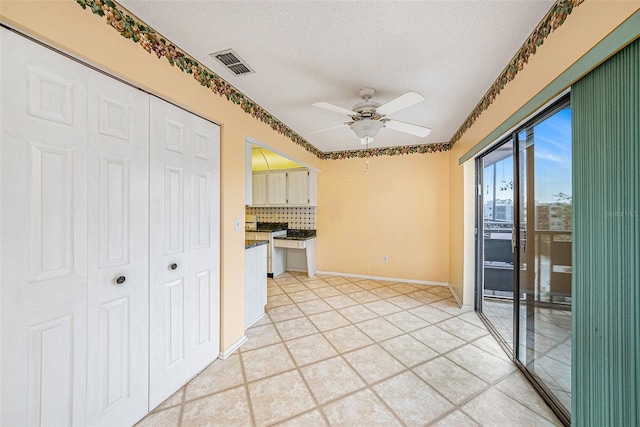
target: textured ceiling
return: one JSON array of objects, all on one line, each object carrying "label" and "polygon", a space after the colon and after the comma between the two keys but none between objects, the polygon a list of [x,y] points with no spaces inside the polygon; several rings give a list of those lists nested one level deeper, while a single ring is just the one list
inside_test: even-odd
[{"label": "textured ceiling", "polygon": [[[482,1],[163,1],[120,0],[123,6],[251,98],[323,152],[361,149],[358,138],[347,126],[315,135],[309,132],[347,121],[348,117],[311,107],[314,102],[324,101],[349,109],[358,102],[358,89],[367,86],[377,89],[376,101],[384,103],[408,91],[419,92],[427,100],[389,117],[432,128],[432,133],[424,139],[383,128],[373,142],[371,148],[446,142],[450,139],[525,40],[553,4],[552,0]],[[255,74],[237,77],[208,55],[231,47],[255,70]]]}]

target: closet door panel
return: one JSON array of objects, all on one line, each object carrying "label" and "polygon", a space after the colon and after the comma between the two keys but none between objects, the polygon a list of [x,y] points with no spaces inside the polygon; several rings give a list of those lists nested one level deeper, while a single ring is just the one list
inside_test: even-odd
[{"label": "closet door panel", "polygon": [[86,401],[87,318],[86,313],[87,285],[86,231],[87,225],[86,152],[86,83],[87,69],[45,48],[4,29],[0,29],[2,41],[1,61],[1,178],[1,259],[0,263],[1,345],[2,352],[0,425],[85,425]]},{"label": "closet door panel", "polygon": [[191,300],[192,312],[191,329],[195,332],[192,338],[193,356],[191,367],[192,373],[196,373],[204,368],[216,358],[220,351],[219,322],[220,315],[219,308],[219,261],[220,195],[219,176],[220,126],[191,114],[190,120],[195,149],[192,157],[193,183],[191,210],[192,214],[191,233],[191,282],[194,287]]},{"label": "closet door panel", "polygon": [[89,341],[88,378],[88,425],[131,425],[144,416],[148,408],[148,269],[148,221],[149,103],[147,94],[95,72],[90,73],[88,91],[88,125],[89,129],[88,152],[89,219],[88,236],[89,269],[88,314]]},{"label": "closet door panel", "polygon": [[191,202],[192,178],[193,137],[189,129],[189,113],[154,97],[150,97],[150,263],[150,409],[155,407],[179,388],[191,377],[189,365],[189,348],[194,332],[190,326],[192,290],[189,255],[191,214],[189,207]]}]

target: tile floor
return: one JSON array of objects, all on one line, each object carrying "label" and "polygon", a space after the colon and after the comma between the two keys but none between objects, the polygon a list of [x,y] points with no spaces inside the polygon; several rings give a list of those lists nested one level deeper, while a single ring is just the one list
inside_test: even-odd
[{"label": "tile floor", "polygon": [[509,360],[474,312],[459,309],[448,288],[321,275],[311,278],[299,273],[286,273],[269,281],[267,315],[245,332],[249,341],[227,360],[217,360],[139,423],[139,426],[364,426],[551,426],[560,424],[522,375]]}]

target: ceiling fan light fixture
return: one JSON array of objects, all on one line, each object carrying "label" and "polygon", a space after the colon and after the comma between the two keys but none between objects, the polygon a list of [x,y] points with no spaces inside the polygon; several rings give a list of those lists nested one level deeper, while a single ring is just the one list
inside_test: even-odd
[{"label": "ceiling fan light fixture", "polygon": [[[353,122],[350,126],[351,130],[361,139],[361,143],[364,139],[364,143],[371,142],[373,139],[384,125],[381,121],[374,120],[367,118],[361,120]],[[365,140],[366,137],[369,140]]]}]

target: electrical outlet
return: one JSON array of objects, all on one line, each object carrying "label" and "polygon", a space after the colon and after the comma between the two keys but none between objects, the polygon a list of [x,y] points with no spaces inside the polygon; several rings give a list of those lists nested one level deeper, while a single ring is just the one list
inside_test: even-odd
[{"label": "electrical outlet", "polygon": [[385,254],[383,257],[383,262],[385,262],[385,264],[388,260],[388,258]]}]

